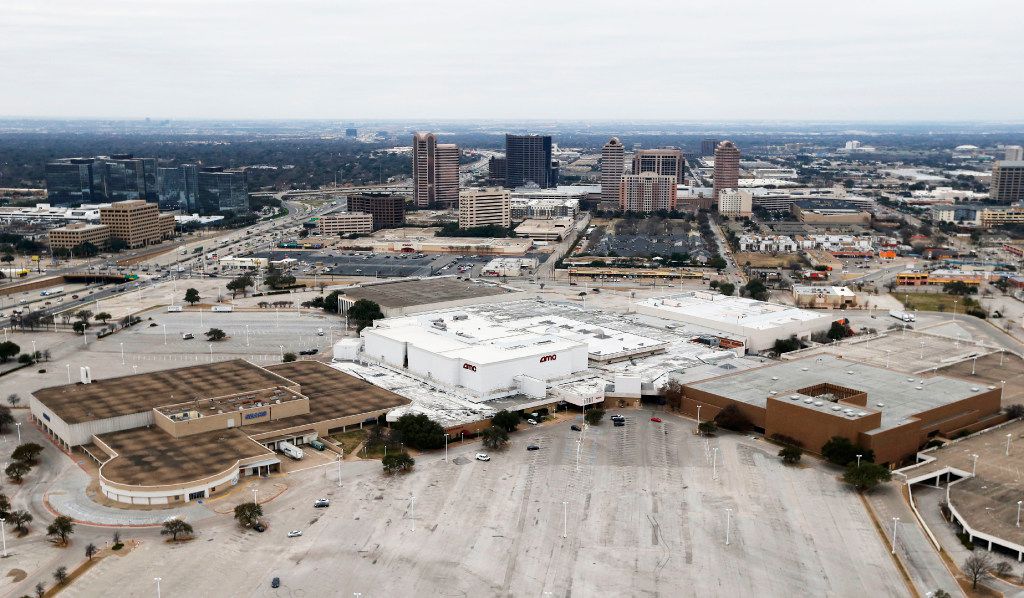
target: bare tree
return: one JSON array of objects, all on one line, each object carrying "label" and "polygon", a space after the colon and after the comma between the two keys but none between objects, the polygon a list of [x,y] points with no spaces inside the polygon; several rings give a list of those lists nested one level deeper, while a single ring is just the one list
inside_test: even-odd
[{"label": "bare tree", "polygon": [[16,393],[11,393],[7,398],[8,403],[13,407],[16,407],[21,401],[20,396]]},{"label": "bare tree", "polygon": [[976,589],[979,581],[983,579],[988,575],[993,563],[991,557],[985,552],[973,552],[964,562],[962,567],[965,574],[972,583],[972,589]]}]

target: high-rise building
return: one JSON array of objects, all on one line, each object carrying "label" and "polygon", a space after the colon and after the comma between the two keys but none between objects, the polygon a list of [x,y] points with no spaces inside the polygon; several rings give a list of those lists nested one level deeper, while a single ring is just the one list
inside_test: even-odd
[{"label": "high-rise building", "polygon": [[347,197],[347,211],[351,213],[357,212],[371,214],[373,218],[373,230],[398,227],[404,225],[405,206],[406,198],[405,196],[388,193],[371,193],[354,194]]},{"label": "high-rise building", "polygon": [[728,189],[722,189],[719,194],[718,207],[718,212],[723,215],[734,216],[748,217],[752,214],[753,198],[753,194],[750,190]]},{"label": "high-rise building", "polygon": [[170,210],[180,209],[183,205],[184,189],[184,177],[181,169],[177,167],[159,167],[157,171],[158,204],[161,209]]},{"label": "high-rise building", "polygon": [[713,202],[717,203],[721,189],[738,189],[740,150],[733,142],[727,140],[719,143],[715,150],[715,160],[713,174]]},{"label": "high-rise building", "polygon": [[470,228],[493,225],[507,228],[511,226],[511,195],[510,191],[497,187],[467,189],[460,192],[459,207],[459,228]]},{"label": "high-rise building", "polygon": [[557,176],[552,169],[552,145],[550,136],[532,135],[518,135],[506,134],[506,187],[521,187],[532,183],[541,188],[545,188],[557,186]]},{"label": "high-rise building", "polygon": [[1006,161],[1024,161],[1024,147],[1017,145],[1011,145],[1004,148]]},{"label": "high-rise building", "polygon": [[992,178],[990,190],[990,196],[993,201],[1004,203],[1011,203],[1024,201],[1024,161],[1012,161],[1005,160],[993,162]]},{"label": "high-rise building", "polygon": [[46,170],[48,195],[54,205],[71,205],[92,202],[98,203],[141,199],[158,202],[159,192],[157,162],[155,158],[136,158],[129,154],[115,154],[111,156],[100,156],[89,158],[64,158],[48,164]]},{"label": "high-rise building", "polygon": [[189,213],[197,213],[198,183],[198,177],[199,167],[195,164],[181,164],[180,168],[182,176],[182,182],[183,186],[181,208]]},{"label": "high-rise building", "polygon": [[675,177],[677,184],[684,184],[684,174],[682,154],[681,150],[673,148],[662,148],[660,149],[644,149],[634,152],[632,174],[639,174],[645,172],[652,172],[656,174]]},{"label": "high-rise building", "polygon": [[453,144],[438,144],[434,133],[415,133],[413,139],[413,203],[418,207],[424,208],[439,205],[450,207],[457,205],[459,197],[459,148]]},{"label": "high-rise building", "polygon": [[707,138],[702,140],[701,145],[701,150],[700,155],[703,157],[707,157],[714,156],[716,148],[720,140],[711,138]]},{"label": "high-rise building", "polygon": [[45,168],[47,196],[49,204],[56,206],[70,206],[94,202],[93,175],[93,159],[77,158],[48,163]]},{"label": "high-rise building", "polygon": [[491,156],[488,161],[488,182],[492,185],[505,186],[506,180],[507,164],[505,156]]},{"label": "high-rise building", "polygon": [[173,214],[160,214],[157,204],[141,200],[114,202],[110,207],[100,207],[100,223],[108,228],[111,239],[119,239],[125,242],[130,249],[157,243],[166,238],[173,236],[175,223]]},{"label": "high-rise building", "polygon": [[346,137],[353,138],[357,137],[358,135],[358,130],[355,128],[346,128],[345,133]]},{"label": "high-rise building", "polygon": [[618,201],[620,181],[624,171],[624,147],[618,138],[613,137],[602,147],[602,157],[600,174],[601,192],[601,201],[606,204]]},{"label": "high-rise building", "polygon": [[195,205],[195,212],[201,215],[216,215],[221,212],[231,212],[235,214],[242,214],[250,212],[247,188],[246,175],[244,171],[228,171],[221,167],[204,167],[197,173],[197,187]]},{"label": "high-rise building", "polygon": [[620,210],[627,212],[649,213],[661,210],[670,211],[675,209],[676,199],[677,180],[675,176],[657,174],[651,170],[637,174],[622,175],[620,182],[619,201]]}]

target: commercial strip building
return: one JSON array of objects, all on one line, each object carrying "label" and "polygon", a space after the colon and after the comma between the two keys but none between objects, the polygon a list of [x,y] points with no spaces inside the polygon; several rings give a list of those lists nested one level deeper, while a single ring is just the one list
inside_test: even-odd
[{"label": "commercial strip building", "polygon": [[428,236],[420,229],[416,229],[415,234],[401,234],[367,237],[356,239],[341,239],[335,246],[341,249],[370,250],[374,252],[397,253],[436,253],[472,255],[517,256],[525,255],[532,247],[533,243],[529,239],[509,238],[460,237],[442,237]]},{"label": "commercial strip building", "polygon": [[576,220],[568,218],[559,218],[542,220],[532,219],[525,220],[515,228],[516,237],[528,238],[534,241],[549,242],[560,242],[569,236],[575,229]]},{"label": "commercial strip building", "polygon": [[346,213],[331,213],[320,217],[316,222],[318,234],[332,236],[350,234],[368,234],[374,230],[374,223],[372,214],[357,212],[350,212]]},{"label": "commercial strip building", "polygon": [[636,312],[668,320],[701,326],[709,329],[723,331],[744,344],[749,351],[756,352],[771,349],[776,340],[794,338],[808,341],[813,333],[827,331],[834,319],[830,315],[757,300],[702,291],[694,291],[638,301],[635,305]]},{"label": "commercial strip building", "polygon": [[464,229],[485,226],[496,226],[507,228],[511,226],[511,195],[509,191],[498,187],[468,189],[461,191],[458,198],[459,218],[459,228]]},{"label": "commercial strip building", "polygon": [[432,133],[417,133],[413,135],[412,154],[413,203],[418,207],[423,208],[438,206],[453,207],[459,203],[459,158],[460,154],[458,146],[453,144],[438,144],[436,135]]},{"label": "commercial strip building", "polygon": [[537,258],[495,258],[481,267],[481,276],[506,277],[517,277],[522,275],[524,270],[531,271],[537,267],[538,263]]},{"label": "commercial strip building", "polygon": [[961,282],[971,285],[978,285],[993,276],[992,272],[985,271],[940,269],[929,271],[907,271],[901,272],[896,275],[895,281],[898,286],[939,286],[955,282]]},{"label": "commercial strip building", "polygon": [[46,388],[35,392],[30,399],[31,418],[53,441],[68,451],[81,450],[99,463],[99,486],[103,495],[114,502],[142,505],[174,505],[221,494],[235,486],[243,475],[263,475],[277,470],[280,462],[274,451],[284,440],[296,445],[382,417],[391,409],[409,403],[406,399],[318,362],[302,361],[263,368],[240,359],[96,381],[90,378],[89,368],[82,368],[82,383]]},{"label": "commercial strip building", "polygon": [[373,217],[373,231],[387,228],[394,228],[402,226],[405,221],[405,210],[406,196],[382,192],[375,193],[362,193],[347,196],[347,212],[369,214]]},{"label": "commercial strip building", "polygon": [[684,412],[695,416],[699,404],[701,420],[711,420],[722,409],[734,404],[765,436],[784,435],[801,442],[806,450],[817,453],[830,438],[840,435],[873,452],[877,463],[896,463],[912,457],[933,437],[939,435],[950,437],[960,431],[979,429],[1001,421],[999,389],[949,377],[912,375],[842,359],[831,355],[821,355],[780,363],[684,385]]},{"label": "commercial strip building", "polygon": [[792,290],[792,296],[797,306],[807,308],[821,308],[842,309],[857,306],[857,295],[847,287],[834,286],[793,285]]}]

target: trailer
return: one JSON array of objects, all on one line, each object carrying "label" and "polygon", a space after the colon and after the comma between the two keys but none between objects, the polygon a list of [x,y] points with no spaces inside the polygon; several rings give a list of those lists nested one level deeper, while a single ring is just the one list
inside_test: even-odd
[{"label": "trailer", "polygon": [[45,289],[41,291],[40,295],[45,297],[46,296],[54,295],[60,293],[64,291],[64,287],[55,287],[57,288]]},{"label": "trailer", "polygon": [[289,442],[285,441],[278,442],[278,451],[295,460],[301,460],[304,456],[304,452],[300,449]]},{"label": "trailer", "polygon": [[912,322],[916,321],[914,314],[905,311],[899,310],[890,310],[889,315],[904,322]]}]

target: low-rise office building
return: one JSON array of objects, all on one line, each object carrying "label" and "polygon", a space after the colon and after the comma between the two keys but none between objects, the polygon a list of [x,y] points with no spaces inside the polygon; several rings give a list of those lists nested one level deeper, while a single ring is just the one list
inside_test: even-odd
[{"label": "low-rise office building", "polygon": [[106,225],[82,223],[71,223],[67,226],[51,229],[48,233],[48,239],[51,250],[58,249],[71,249],[85,243],[89,243],[98,248],[106,247],[110,238],[110,230]]},{"label": "low-rise office building", "polygon": [[792,294],[797,307],[843,309],[857,305],[857,296],[849,287],[833,286],[793,285]]},{"label": "low-rise office building", "polygon": [[575,220],[568,218],[559,218],[555,219],[529,219],[524,221],[516,227],[515,231],[516,237],[527,238],[535,241],[558,242],[563,240],[568,237],[575,228]]},{"label": "low-rise office building", "polygon": [[346,212],[344,213],[333,213],[325,215],[319,218],[316,223],[318,234],[329,236],[352,234],[367,234],[373,232],[373,218],[372,214],[357,212]]},{"label": "low-rise office building", "polygon": [[859,205],[845,200],[837,200],[812,199],[793,202],[791,210],[800,222],[815,224],[870,224],[871,214]]}]

